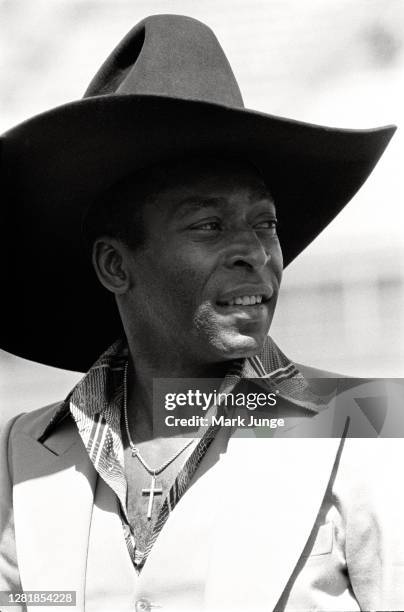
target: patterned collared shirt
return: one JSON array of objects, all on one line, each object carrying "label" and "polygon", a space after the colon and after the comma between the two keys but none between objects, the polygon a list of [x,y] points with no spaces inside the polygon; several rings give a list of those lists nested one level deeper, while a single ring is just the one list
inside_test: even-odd
[{"label": "patterned collared shirt", "polygon": [[[188,488],[195,472],[206,453],[221,425],[214,424],[199,430],[199,441],[178,474],[162,505],[145,550],[141,551],[137,548],[133,530],[130,525],[127,509],[127,492],[128,486],[125,474],[123,441],[120,423],[123,403],[123,373],[129,355],[126,341],[118,339],[97,361],[85,376],[73,389],[47,426],[41,438],[45,439],[53,428],[62,420],[71,415],[75,422],[90,459],[98,474],[114,492],[118,499],[124,535],[130,557],[137,571],[141,570],[151,550],[169,515]],[[315,415],[321,404],[320,399],[310,391],[307,382],[292,362],[283,354],[270,337],[268,337],[261,355],[235,361],[222,381],[219,393],[231,393],[242,379],[257,378],[272,392],[276,390],[278,396]],[[221,407],[215,406],[213,413],[217,414]]]}]

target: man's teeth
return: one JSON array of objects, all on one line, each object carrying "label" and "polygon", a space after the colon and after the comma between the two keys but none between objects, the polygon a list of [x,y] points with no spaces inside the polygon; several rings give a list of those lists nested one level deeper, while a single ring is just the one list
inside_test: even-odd
[{"label": "man's teeth", "polygon": [[226,302],[226,305],[230,306],[239,305],[243,305],[243,306],[259,304],[262,302],[262,295],[258,295],[254,296],[243,296],[235,298]]}]

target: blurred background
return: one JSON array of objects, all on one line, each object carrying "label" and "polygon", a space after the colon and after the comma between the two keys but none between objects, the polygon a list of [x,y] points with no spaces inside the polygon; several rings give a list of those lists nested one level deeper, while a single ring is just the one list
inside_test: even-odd
[{"label": "blurred background", "polygon": [[[204,21],[213,28],[227,55],[240,86],[247,107],[310,122],[349,128],[366,128],[395,122],[399,129],[374,173],[348,206],[317,240],[285,271],[282,291],[271,334],[287,355],[295,361],[354,376],[402,377],[404,373],[404,213],[403,206],[404,184],[404,2],[399,0],[210,0],[8,0],[0,0],[0,134],[30,116],[58,105],[80,98],[92,77],[108,54],[129,29],[146,15],[160,13],[185,14]],[[0,351],[0,418],[63,398],[81,375],[35,364]],[[27,313],[30,300],[35,296],[27,296]]]}]

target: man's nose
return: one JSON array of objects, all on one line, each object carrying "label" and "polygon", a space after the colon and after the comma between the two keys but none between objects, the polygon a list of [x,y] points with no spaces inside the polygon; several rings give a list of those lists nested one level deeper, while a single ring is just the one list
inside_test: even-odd
[{"label": "man's nose", "polygon": [[271,258],[270,254],[268,250],[259,238],[254,230],[248,229],[232,233],[232,240],[227,253],[225,263],[227,267],[241,266],[248,267],[255,270],[258,270],[267,265]]}]

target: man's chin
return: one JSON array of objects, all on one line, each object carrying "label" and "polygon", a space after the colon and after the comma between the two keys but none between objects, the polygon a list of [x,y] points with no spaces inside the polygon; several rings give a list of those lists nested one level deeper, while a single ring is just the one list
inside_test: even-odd
[{"label": "man's chin", "polygon": [[266,339],[266,335],[253,336],[241,335],[237,335],[237,337],[226,339],[221,346],[222,359],[229,360],[251,357],[261,352]]}]

